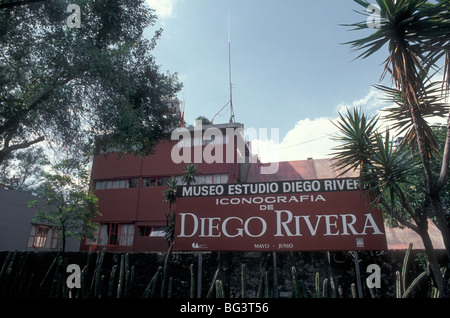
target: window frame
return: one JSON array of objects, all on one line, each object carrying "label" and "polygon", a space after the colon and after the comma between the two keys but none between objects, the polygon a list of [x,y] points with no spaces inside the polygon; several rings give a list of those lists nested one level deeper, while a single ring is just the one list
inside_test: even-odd
[{"label": "window frame", "polygon": [[[48,237],[49,231],[50,231],[50,227],[49,226],[41,225],[36,225],[34,237],[32,245],[33,248],[45,248]],[[41,229],[46,229],[45,234],[44,236],[39,234],[39,230]]]},{"label": "window frame", "polygon": [[110,179],[99,180],[95,180],[94,183],[94,190],[108,190],[129,189],[136,189],[140,187],[140,179],[139,177],[136,177],[132,178]]},{"label": "window frame", "polygon": [[[93,234],[95,241],[91,239],[86,238],[85,243],[86,245],[95,246],[103,246],[107,247],[122,246],[134,246],[135,242],[134,238],[136,225],[132,223],[105,222],[107,223],[100,223],[96,229]],[[130,232],[130,227],[125,233],[122,229],[123,226],[131,226],[132,230]],[[102,237],[105,233],[106,237]]]},{"label": "window frame", "polygon": [[[168,182],[173,177],[171,176],[154,176],[152,177],[143,177],[143,181],[142,186],[144,188],[166,187]],[[148,182],[148,180],[153,180],[150,182]]]}]

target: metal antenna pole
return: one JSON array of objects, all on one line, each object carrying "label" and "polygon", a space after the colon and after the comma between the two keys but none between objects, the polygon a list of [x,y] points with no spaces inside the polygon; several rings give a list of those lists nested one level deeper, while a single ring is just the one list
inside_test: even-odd
[{"label": "metal antenna pole", "polygon": [[230,13],[228,9],[228,39],[229,67],[229,74],[230,94],[230,113],[231,111],[230,123],[231,123],[235,122],[235,118],[234,113],[233,104],[232,97],[233,99],[232,90],[232,76],[231,57],[231,29],[230,24],[231,26],[230,19]]}]

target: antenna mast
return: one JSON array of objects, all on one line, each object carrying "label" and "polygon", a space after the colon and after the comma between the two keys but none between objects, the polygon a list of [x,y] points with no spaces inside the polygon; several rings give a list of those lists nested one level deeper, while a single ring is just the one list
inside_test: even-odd
[{"label": "antenna mast", "polygon": [[230,19],[230,13],[228,9],[228,39],[229,67],[229,75],[230,95],[230,102],[229,100],[230,106],[230,112],[231,114],[230,119],[230,123],[234,123],[235,122],[235,118],[233,106],[233,102],[232,97],[233,97],[232,92],[232,74],[231,69],[232,71],[231,62],[231,31],[230,24],[231,26]]},{"label": "antenna mast", "polygon": [[230,106],[230,112],[231,114],[229,123],[233,123],[235,122],[235,118],[233,106],[232,95],[232,89],[231,62],[231,42],[230,21],[230,14],[228,9],[228,45],[229,65],[229,77],[230,95],[230,99],[225,106],[223,106],[221,110],[217,113],[214,116],[211,121],[211,124],[215,123],[214,122],[215,117],[221,113],[223,109],[225,109],[229,104]]}]

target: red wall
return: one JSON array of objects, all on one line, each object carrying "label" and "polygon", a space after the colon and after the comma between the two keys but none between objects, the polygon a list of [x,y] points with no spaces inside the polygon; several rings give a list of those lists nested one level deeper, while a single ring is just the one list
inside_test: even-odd
[{"label": "red wall", "polygon": [[[142,187],[142,178],[149,177],[183,175],[184,163],[175,164],[171,158],[172,149],[177,142],[163,142],[156,147],[154,154],[143,158],[131,155],[100,154],[94,157],[91,177],[93,182],[103,180],[130,178],[139,178],[139,187],[127,189],[108,189],[96,190],[95,194],[99,199],[99,210],[101,214],[95,221],[102,223],[114,222],[119,223],[135,223],[136,225],[165,226],[168,209],[168,204],[164,202],[163,192],[167,187],[156,187],[146,188]],[[116,246],[106,247],[110,251],[167,251],[167,242],[162,238],[139,237],[137,226],[135,232],[134,246],[130,247]],[[196,164],[200,174],[216,174],[225,173],[229,175],[229,182],[234,182],[239,174],[239,163],[225,163],[225,144],[224,146],[224,163],[216,163],[212,164],[202,163]],[[101,250],[104,246],[85,246],[84,241],[81,245],[81,250]],[[194,146],[191,151],[193,160]]]}]

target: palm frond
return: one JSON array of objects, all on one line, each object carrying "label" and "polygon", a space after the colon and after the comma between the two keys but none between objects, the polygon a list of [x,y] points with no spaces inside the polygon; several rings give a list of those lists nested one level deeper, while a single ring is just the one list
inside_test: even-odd
[{"label": "palm frond", "polygon": [[[389,129],[383,134],[377,133],[375,137],[374,150],[370,158],[370,163],[369,168],[371,172],[365,179],[365,187],[368,194],[374,194],[374,203],[379,202],[382,197],[387,197],[387,201],[391,203],[393,210],[397,199],[404,201],[405,196],[403,190],[404,186],[410,184],[413,176],[417,173],[417,167],[410,158],[406,150],[406,144],[402,143],[395,146],[391,139]],[[406,202],[401,203],[406,205]]]},{"label": "palm frond", "polygon": [[163,193],[164,198],[164,202],[169,203],[173,203],[176,201],[177,197],[177,188],[179,185],[178,179],[172,178],[167,182],[167,185],[168,189],[164,190]]},{"label": "palm frond", "polygon": [[341,142],[341,145],[334,147],[333,159],[336,161],[335,166],[342,171],[341,175],[351,171],[364,170],[368,162],[367,158],[371,155],[372,151],[373,133],[375,132],[378,121],[377,117],[371,118],[367,118],[362,111],[356,108],[352,111],[347,109],[347,113],[345,116],[340,113],[338,122],[333,124],[338,128],[340,135],[332,139]]},{"label": "palm frond", "polygon": [[199,172],[197,167],[195,164],[191,163],[190,164],[186,164],[183,169],[184,173],[184,174],[181,179],[183,183],[184,183],[188,185],[194,184],[196,183],[196,179],[195,175]]},{"label": "palm frond", "polygon": [[[430,157],[432,152],[438,151],[438,145],[434,133],[426,119],[438,117],[444,118],[447,117],[450,110],[450,105],[447,104],[444,97],[441,93],[441,82],[433,82],[429,81],[417,95],[419,100],[420,123],[418,123],[423,129],[426,140],[426,144],[429,145],[428,154]],[[409,106],[405,104],[405,100],[402,96],[402,92],[395,88],[392,88],[381,85],[375,85],[376,88],[384,92],[387,101],[392,102],[396,105],[383,110],[385,114],[382,118],[392,124],[392,128],[396,130],[398,134],[403,135],[408,144],[413,150],[417,145],[417,136]]]}]

